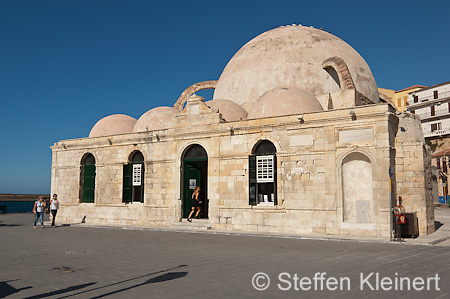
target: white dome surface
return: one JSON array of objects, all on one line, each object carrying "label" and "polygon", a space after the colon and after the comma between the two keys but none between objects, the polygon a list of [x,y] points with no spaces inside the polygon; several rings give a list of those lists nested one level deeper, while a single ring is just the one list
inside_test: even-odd
[{"label": "white dome surface", "polygon": [[120,134],[131,133],[133,130],[133,128],[137,121],[136,119],[130,116],[122,114],[114,114],[101,119],[94,125],[89,134],[89,137],[97,137],[115,135]]},{"label": "white dome surface", "polygon": [[150,110],[145,113],[139,118],[134,127],[133,132],[141,132],[168,128],[173,116],[180,112],[180,111],[175,108],[171,107],[160,106],[162,107],[157,107]]},{"label": "white dome surface", "polygon": [[237,104],[236,103],[229,100],[217,99],[213,100],[212,100],[205,102],[206,105],[215,110],[217,110],[222,114],[222,118],[227,121],[234,121],[243,120],[247,119],[247,111]]},{"label": "white dome surface", "polygon": [[283,87],[279,88],[276,88],[269,91],[262,95],[251,107],[248,114],[248,119],[281,116],[286,115],[299,114],[323,111],[323,109],[318,100],[311,94],[305,91],[295,87]]},{"label": "white dome surface", "polygon": [[[228,63],[221,75],[216,86],[213,99],[227,99],[235,102],[247,110],[254,103],[266,92],[275,88],[285,86],[292,86],[305,90],[315,96],[341,91],[339,84],[324,68],[323,63],[331,58],[336,57],[344,61],[353,80],[356,90],[375,103],[379,102],[377,86],[369,67],[363,58],[349,45],[338,37],[319,29],[294,25],[277,28],[261,34],[250,41],[239,50]],[[341,86],[347,82],[340,82]]]}]

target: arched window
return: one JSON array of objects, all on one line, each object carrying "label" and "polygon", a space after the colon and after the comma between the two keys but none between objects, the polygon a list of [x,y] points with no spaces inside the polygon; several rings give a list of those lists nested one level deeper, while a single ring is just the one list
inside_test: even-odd
[{"label": "arched window", "polygon": [[249,158],[249,205],[277,205],[277,184],[276,153],[276,148],[273,143],[267,140],[262,140],[256,144]]},{"label": "arched window", "polygon": [[89,153],[84,155],[81,161],[80,174],[80,202],[90,203],[94,203],[95,189],[95,178],[96,174],[95,159],[92,154]]},{"label": "arched window", "polygon": [[129,163],[124,165],[123,166],[123,203],[138,202],[144,203],[144,159],[143,154],[139,151],[134,151],[129,157]]}]

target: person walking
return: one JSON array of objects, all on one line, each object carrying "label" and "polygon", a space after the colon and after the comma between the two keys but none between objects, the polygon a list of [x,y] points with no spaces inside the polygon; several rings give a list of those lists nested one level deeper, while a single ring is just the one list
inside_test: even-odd
[{"label": "person walking", "polygon": [[187,220],[190,222],[192,221],[191,218],[197,208],[197,214],[196,212],[195,218],[198,219],[201,211],[201,207],[202,201],[200,195],[200,187],[198,186],[196,186],[192,195],[192,209],[189,215]]},{"label": "person walking", "polygon": [[38,218],[40,219],[40,221],[42,229],[44,228],[43,215],[45,210],[46,204],[43,196],[39,196],[39,198],[34,204],[33,213],[34,211],[35,217],[34,222],[34,226],[35,230],[37,228],[36,226]]},{"label": "person walking", "polygon": [[55,220],[57,212],[59,208],[59,202],[57,199],[57,194],[53,194],[53,198],[50,201],[50,209],[52,217],[52,228],[55,228]]}]

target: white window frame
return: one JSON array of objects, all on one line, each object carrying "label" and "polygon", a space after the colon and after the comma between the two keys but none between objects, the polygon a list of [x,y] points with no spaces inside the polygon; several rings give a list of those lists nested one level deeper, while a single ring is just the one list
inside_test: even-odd
[{"label": "white window frame", "polygon": [[132,177],[132,186],[141,186],[142,184],[142,164],[133,164]]},{"label": "white window frame", "polygon": [[256,175],[257,183],[273,183],[274,181],[274,155],[266,155],[262,156],[257,156],[256,159]]}]

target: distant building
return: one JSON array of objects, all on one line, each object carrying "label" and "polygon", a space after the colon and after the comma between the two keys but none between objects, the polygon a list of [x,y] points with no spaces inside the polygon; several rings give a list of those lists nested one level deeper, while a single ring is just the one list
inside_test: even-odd
[{"label": "distant building", "polygon": [[427,142],[432,147],[433,155],[432,164],[434,168],[435,175],[438,180],[438,195],[445,198],[448,194],[448,176],[450,173],[449,165],[450,161],[450,81],[411,92],[408,97],[408,111],[417,115],[420,117],[424,136]]},{"label": "distant building", "polygon": [[407,107],[410,103],[408,100],[408,97],[411,92],[417,91],[427,87],[426,86],[418,85],[414,85],[410,87],[409,87],[396,91],[389,89],[382,88],[378,88],[379,94],[380,92],[380,99],[389,98],[391,101],[399,111],[405,111]]}]

